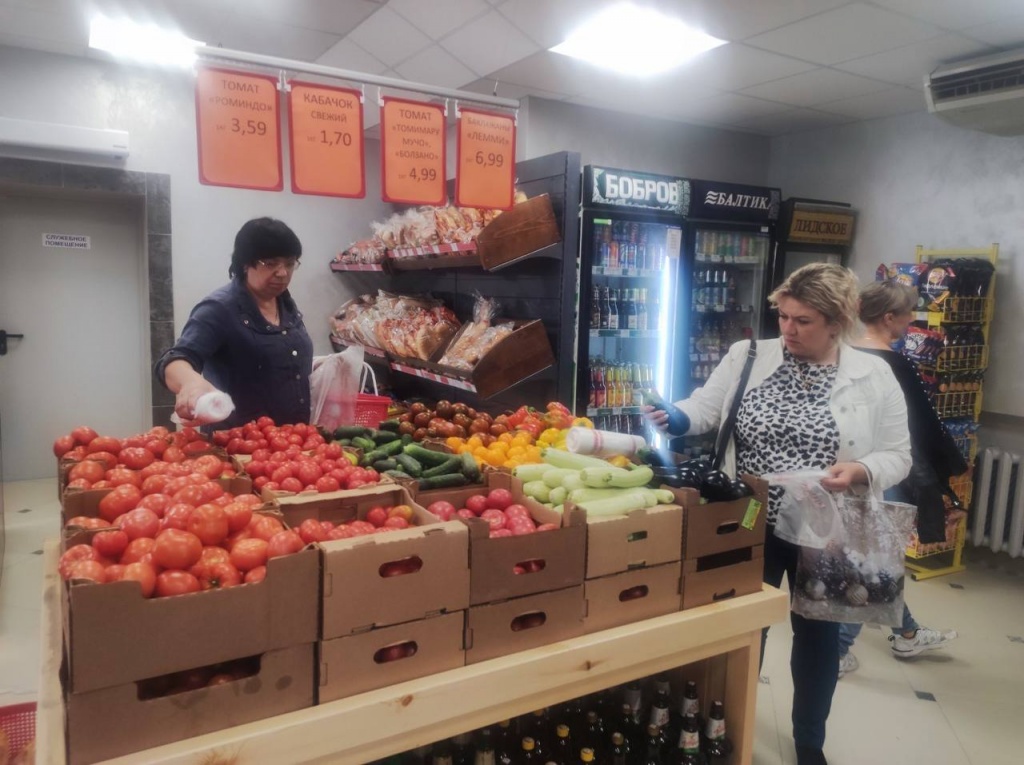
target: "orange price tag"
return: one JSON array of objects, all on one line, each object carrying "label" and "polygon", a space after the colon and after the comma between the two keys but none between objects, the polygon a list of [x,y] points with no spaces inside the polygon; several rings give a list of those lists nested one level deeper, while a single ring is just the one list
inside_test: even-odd
[{"label": "orange price tag", "polygon": [[463,207],[483,208],[506,210],[513,206],[514,194],[516,125],[513,116],[462,108],[458,122],[458,156],[456,180],[456,205]]},{"label": "orange price tag", "polygon": [[363,142],[363,117],[360,91],[305,83],[295,81],[291,83],[289,102],[290,147],[292,191],[296,193],[355,198],[365,197],[365,172]]},{"label": "orange price tag", "polygon": [[277,80],[272,77],[206,67],[198,72],[196,86],[196,110],[200,180],[202,184],[275,191],[280,191],[283,187],[278,105]]},{"label": "orange price tag", "polygon": [[381,108],[382,162],[382,197],[385,202],[441,206],[446,200],[446,122],[444,108],[437,105],[385,97]]}]

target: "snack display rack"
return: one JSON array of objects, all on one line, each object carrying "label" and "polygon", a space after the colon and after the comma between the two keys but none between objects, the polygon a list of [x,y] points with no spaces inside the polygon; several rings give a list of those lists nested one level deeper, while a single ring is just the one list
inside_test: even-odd
[{"label": "snack display rack", "polygon": [[[965,324],[981,325],[985,345],[958,345],[945,348],[938,355],[932,372],[936,374],[976,374],[978,379],[975,389],[937,392],[932,403],[941,419],[966,418],[976,423],[980,420],[983,398],[981,378],[989,363],[989,333],[995,305],[993,276],[985,297],[951,296],[943,303],[941,311],[915,312],[915,321],[926,324],[930,330]],[[967,512],[948,505],[946,511],[946,543],[922,544],[915,536],[907,550],[907,567],[916,581],[966,570],[962,558],[966,537]],[[949,481],[963,508],[969,508],[973,497],[973,472],[977,449],[977,436],[973,433],[954,438],[968,464],[968,472]],[[916,250],[917,263],[927,263],[938,259],[983,258],[996,265],[1000,246],[994,244],[987,248],[946,250],[929,250],[919,245]]]}]

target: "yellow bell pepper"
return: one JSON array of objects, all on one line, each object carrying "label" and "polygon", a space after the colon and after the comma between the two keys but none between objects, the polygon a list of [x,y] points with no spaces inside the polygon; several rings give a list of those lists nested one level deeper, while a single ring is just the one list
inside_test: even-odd
[{"label": "yellow bell pepper", "polygon": [[584,427],[590,429],[594,429],[594,424],[589,418],[585,417],[574,418],[572,425],[575,427]]}]

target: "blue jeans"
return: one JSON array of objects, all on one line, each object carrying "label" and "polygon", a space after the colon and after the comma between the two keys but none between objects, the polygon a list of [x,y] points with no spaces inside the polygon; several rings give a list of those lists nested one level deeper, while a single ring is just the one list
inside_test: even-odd
[{"label": "blue jeans", "polygon": [[[863,625],[859,623],[847,623],[841,625],[839,631],[839,657],[841,658],[847,655],[855,640],[860,633]],[[899,635],[905,632],[915,631],[920,627],[913,617],[908,606],[904,603],[902,627],[892,627],[892,634]],[[883,496],[886,501],[905,502],[910,501],[901,488],[897,485],[885,491]]]},{"label": "blue jeans", "polygon": [[[838,633],[840,625],[835,622],[812,620],[790,612],[793,634],[793,643],[790,663],[794,687],[794,696],[792,712],[793,735],[796,745],[820,750],[824,745],[826,724],[838,678]],[[779,587],[785,574],[792,592],[798,556],[798,548],[774,535],[770,526],[766,534],[764,582]],[[761,657],[763,662],[764,649],[768,630],[764,629],[762,637]]]}]

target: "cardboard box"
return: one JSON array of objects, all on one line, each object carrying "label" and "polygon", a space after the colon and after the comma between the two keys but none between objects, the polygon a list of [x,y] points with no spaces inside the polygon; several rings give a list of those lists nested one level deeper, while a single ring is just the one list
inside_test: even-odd
[{"label": "cardboard box", "polygon": [[730,551],[702,558],[683,561],[682,611],[760,591],[763,583],[764,561],[764,549],[762,544],[753,547]]},{"label": "cardboard box", "polygon": [[576,586],[552,592],[547,592],[479,606],[472,606],[467,613],[466,640],[466,661],[467,665],[580,636],[584,632],[583,615],[584,609],[583,586]]},{"label": "cardboard box", "polygon": [[670,489],[684,508],[683,541],[683,560],[697,558],[764,543],[768,500],[768,483],[751,475],[742,475],[743,480],[754,489],[754,496],[726,502],[702,503],[698,493],[695,489]]},{"label": "cardboard box", "polygon": [[584,628],[586,634],[679,611],[681,603],[681,563],[677,562],[623,572],[596,579],[588,579],[583,587],[586,604]]},{"label": "cardboard box", "polygon": [[656,507],[631,512],[627,515],[589,519],[587,525],[586,579],[592,579],[641,567],[648,567],[680,561],[682,545],[683,509],[677,505],[660,505]]},{"label": "cardboard box", "polygon": [[140,700],[137,684],[133,682],[84,693],[69,694],[65,698],[69,765],[86,765],[176,741],[310,707],[315,703],[315,642],[266,652],[261,656],[259,674],[225,684],[158,698]]},{"label": "cardboard box", "polygon": [[[483,486],[420,493],[417,499],[422,505],[445,499],[460,509],[469,496],[503,487],[511,492],[515,502],[527,506],[537,523],[554,523],[558,529],[515,537],[490,538],[490,525],[485,521],[475,518],[463,522],[469,527],[470,579],[470,605],[477,605],[535,593],[555,590],[582,584],[584,578],[586,542],[586,516],[582,510],[570,510],[559,514],[523,494],[521,481],[507,472],[493,471],[486,474]],[[529,572],[516,574],[516,566]]]},{"label": "cardboard box", "polygon": [[260,583],[162,598],[143,599],[137,583],[126,581],[101,584],[65,583],[62,589],[63,620],[69,664],[69,689],[76,694],[294,646],[315,643],[318,636],[320,597],[320,550],[310,547],[298,553],[268,561],[266,579]]},{"label": "cardboard box", "polygon": [[465,666],[464,633],[465,611],[452,613],[367,631],[359,634],[323,641],[320,646],[319,679],[319,703],[324,703],[402,682]]}]

